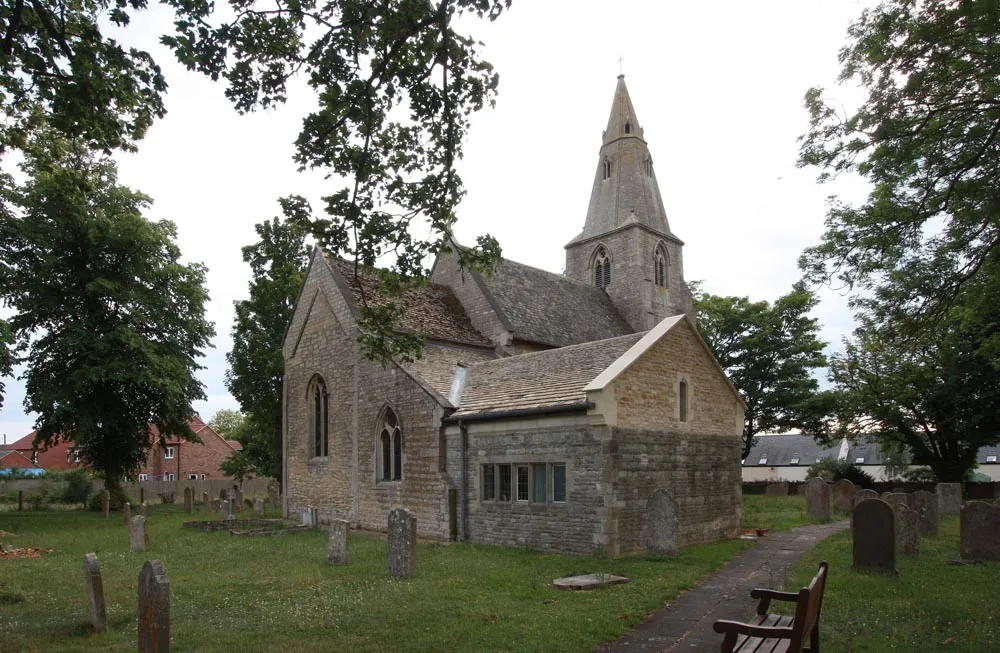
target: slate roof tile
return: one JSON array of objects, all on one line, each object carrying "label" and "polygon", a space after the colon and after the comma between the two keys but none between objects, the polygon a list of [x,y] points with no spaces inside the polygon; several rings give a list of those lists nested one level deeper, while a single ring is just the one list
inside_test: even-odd
[{"label": "slate roof tile", "polygon": [[[767,467],[792,465],[791,460],[797,455],[800,461],[796,464],[807,468],[821,458],[837,457],[840,446],[839,442],[833,447],[823,447],[816,443],[812,436],[795,434],[757,436],[755,444],[746,458],[743,466],[750,467],[762,466]],[[767,458],[766,463],[760,464],[760,458],[766,454]]]},{"label": "slate roof tile", "polygon": [[468,368],[473,364],[497,359],[494,351],[478,350],[433,344],[425,344],[422,358],[411,363],[406,363],[402,365],[406,371],[419,377],[443,397],[448,398],[456,365],[460,363]]}]

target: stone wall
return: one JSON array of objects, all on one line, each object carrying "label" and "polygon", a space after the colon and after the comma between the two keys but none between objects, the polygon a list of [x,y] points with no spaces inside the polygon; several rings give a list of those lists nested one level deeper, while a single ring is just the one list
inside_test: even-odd
[{"label": "stone wall", "polygon": [[510,335],[493,305],[471,271],[461,269],[458,263],[457,253],[441,253],[436,260],[430,276],[432,282],[448,286],[459,300],[474,327],[498,346],[507,345]]}]

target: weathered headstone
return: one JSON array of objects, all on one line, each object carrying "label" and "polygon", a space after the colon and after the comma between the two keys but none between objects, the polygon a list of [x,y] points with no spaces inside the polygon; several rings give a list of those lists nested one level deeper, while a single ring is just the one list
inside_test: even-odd
[{"label": "weathered headstone", "polygon": [[919,490],[910,495],[909,504],[917,514],[919,522],[919,531],[920,535],[937,535],[939,528],[939,509],[938,500],[935,494],[925,490]]},{"label": "weathered headstone", "polygon": [[102,515],[104,519],[108,519],[110,515],[110,493],[106,490],[101,491],[101,505]]},{"label": "weathered headstone", "polygon": [[867,489],[863,489],[856,492],[853,501],[853,505],[857,505],[861,501],[870,498],[879,498],[879,494],[873,490]]},{"label": "weathered headstone", "polygon": [[123,521],[126,526],[128,526],[131,520],[131,504],[126,501],[123,505],[122,509],[123,513]]},{"label": "weathered headstone", "polygon": [[219,493],[219,497],[220,501],[223,501],[229,499],[228,494],[226,489],[222,488]]},{"label": "weathered headstone", "polygon": [[775,483],[769,483],[765,488],[764,496],[773,497],[779,497],[788,496],[789,492],[789,486],[787,482],[783,481]]},{"label": "weathered headstone", "polygon": [[960,515],[960,552],[962,558],[989,561],[1000,561],[1000,505],[992,504],[981,501],[971,501],[962,507]]},{"label": "weathered headstone", "polygon": [[849,480],[845,479],[841,479],[832,484],[831,490],[832,500],[834,510],[845,513],[851,513],[853,506],[853,498],[856,491],[856,486]]},{"label": "weathered headstone", "polygon": [[318,509],[313,506],[306,506],[301,511],[301,516],[300,520],[303,526],[312,527],[318,526]]},{"label": "weathered headstone", "polygon": [[346,565],[348,562],[348,551],[349,523],[345,520],[331,519],[329,531],[328,556],[328,562],[332,564]]},{"label": "weathered headstone", "polygon": [[144,502],[142,502],[139,508],[140,515],[144,517],[148,517],[148,503]]},{"label": "weathered headstone", "polygon": [[253,511],[256,516],[263,516],[265,511],[264,510],[264,500],[261,498],[257,498],[254,502],[254,506]]},{"label": "weathered headstone", "polygon": [[189,487],[185,487],[184,492],[184,508],[186,513],[193,513],[194,496],[194,492],[193,488]]},{"label": "weathered headstone", "polygon": [[888,503],[894,509],[901,505],[908,506],[908,496],[903,493],[897,493],[893,492],[882,496],[882,499]]},{"label": "weathered headstone", "polygon": [[896,548],[898,553],[912,555],[919,553],[920,539],[918,514],[906,504],[900,504],[894,507]]},{"label": "weathered headstone", "polygon": [[107,622],[106,605],[103,590],[103,585],[99,562],[95,553],[87,553],[84,557],[85,586],[87,597],[90,622],[93,632],[103,632],[107,630]]},{"label": "weathered headstone", "polygon": [[892,506],[880,499],[866,499],[855,505],[852,522],[853,567],[862,570],[895,572],[895,520]]},{"label": "weathered headstone", "polygon": [[806,482],[806,493],[807,515],[810,519],[826,521],[830,521],[830,488],[826,481],[821,478],[813,478]]},{"label": "weathered headstone", "polygon": [[397,508],[390,511],[388,519],[387,550],[387,571],[390,576],[399,577],[411,577],[415,574],[417,521],[407,509]]},{"label": "weathered headstone", "polygon": [[140,653],[168,653],[170,649],[170,584],[163,564],[157,559],[145,563],[139,577],[138,588],[138,649]]},{"label": "weathered headstone", "polygon": [[276,481],[272,480],[267,487],[269,503],[272,509],[280,509],[280,486]]},{"label": "weathered headstone", "polygon": [[149,542],[148,527],[146,517],[142,515],[138,515],[133,517],[129,527],[130,550],[133,552],[145,552],[149,547]]},{"label": "weathered headstone", "polygon": [[219,503],[219,507],[220,519],[225,519],[229,517],[230,513],[230,508],[228,500],[221,500]]},{"label": "weathered headstone", "polygon": [[202,495],[202,500],[203,508],[209,506],[209,501],[210,501],[208,492],[203,492]]},{"label": "weathered headstone", "polygon": [[936,487],[936,492],[939,502],[939,514],[945,514],[957,515],[961,513],[962,502],[962,487],[960,483],[938,483]]},{"label": "weathered headstone", "polygon": [[646,506],[646,554],[652,556],[675,556],[678,552],[678,506],[676,501],[668,491],[661,489],[653,493],[647,501]]},{"label": "weathered headstone", "polygon": [[233,496],[235,500],[234,503],[237,512],[241,511],[244,504],[244,499],[242,491],[237,488],[234,488]]}]

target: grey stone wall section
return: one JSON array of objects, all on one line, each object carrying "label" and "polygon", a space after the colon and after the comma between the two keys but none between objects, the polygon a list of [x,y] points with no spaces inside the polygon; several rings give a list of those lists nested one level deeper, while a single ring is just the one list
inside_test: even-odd
[{"label": "grey stone wall section", "polygon": [[347,565],[348,561],[349,522],[345,520],[332,519],[329,528],[328,555],[328,564]]},{"label": "grey stone wall section", "polygon": [[895,572],[895,556],[896,548],[895,517],[892,507],[886,502],[880,499],[868,499],[859,503],[854,510],[852,524],[852,539],[853,565],[857,570],[888,572]]},{"label": "grey stone wall section", "polygon": [[856,491],[856,488],[850,480],[845,479],[841,479],[832,484],[831,491],[831,497],[834,511],[845,513],[850,513],[853,508],[853,498]]},{"label": "grey stone wall section", "polygon": [[764,495],[770,497],[783,497],[789,495],[789,484],[784,481],[768,484],[765,489]]},{"label": "grey stone wall section", "polygon": [[981,501],[970,501],[962,507],[960,515],[960,552],[962,558],[967,559],[990,561],[1000,561],[1000,505],[992,504]]},{"label": "grey stone wall section", "polygon": [[939,510],[940,514],[960,515],[962,505],[962,487],[960,483],[938,483],[936,487],[936,492],[939,502]]},{"label": "grey stone wall section", "polygon": [[412,516],[408,510],[401,508],[397,508],[389,512],[387,540],[387,571],[389,576],[407,578],[415,575],[417,525],[416,518]]},{"label": "grey stone wall section", "polygon": [[87,553],[84,557],[85,586],[87,597],[89,618],[92,630],[99,633],[107,631],[107,622],[106,605],[103,588],[103,583],[100,568],[100,564],[95,553]]},{"label": "grey stone wall section", "polygon": [[170,649],[170,618],[171,596],[169,580],[163,564],[157,559],[145,563],[139,576],[138,587],[138,649],[140,653],[168,653]]},{"label": "grey stone wall section", "polygon": [[830,521],[830,488],[828,483],[821,478],[813,478],[806,482],[806,493],[807,515],[810,519],[826,521]]},{"label": "grey stone wall section", "polygon": [[138,515],[132,518],[129,527],[129,532],[130,548],[131,552],[146,552],[149,548],[149,538],[147,521],[145,516]]},{"label": "grey stone wall section", "polygon": [[919,522],[919,531],[921,535],[937,535],[939,531],[939,527],[940,521],[938,500],[935,494],[925,490],[917,490],[910,497],[909,505],[914,509],[918,516]]},{"label": "grey stone wall section", "polygon": [[678,512],[677,501],[665,490],[656,490],[647,502],[646,529],[646,545],[647,555],[654,556],[675,556],[678,552],[677,538],[678,532]]},{"label": "grey stone wall section", "polygon": [[897,553],[911,555],[919,554],[920,545],[919,520],[917,512],[904,504],[900,504],[894,508],[896,548]]}]

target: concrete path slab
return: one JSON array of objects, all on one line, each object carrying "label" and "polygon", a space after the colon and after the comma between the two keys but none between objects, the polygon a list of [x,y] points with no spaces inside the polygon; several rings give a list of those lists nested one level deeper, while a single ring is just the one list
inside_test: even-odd
[{"label": "concrete path slab", "polygon": [[712,630],[712,624],[719,619],[746,621],[753,613],[755,604],[748,595],[751,589],[759,587],[781,588],[791,566],[822,539],[849,528],[848,520],[826,524],[804,526],[787,531],[770,532],[722,568],[711,575],[694,588],[666,606],[650,614],[644,622],[619,639],[599,649],[600,653],[642,653],[685,652],[698,653],[718,650],[722,638]]}]

